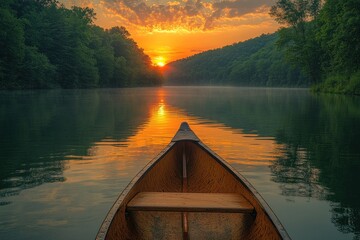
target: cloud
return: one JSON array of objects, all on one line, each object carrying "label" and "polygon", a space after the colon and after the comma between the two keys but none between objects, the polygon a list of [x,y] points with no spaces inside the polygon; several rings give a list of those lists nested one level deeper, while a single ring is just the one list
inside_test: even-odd
[{"label": "cloud", "polygon": [[173,0],[169,1],[161,0],[99,0],[91,0],[98,2],[107,10],[117,14],[125,21],[125,25],[136,25],[140,27],[144,27],[150,30],[170,30],[175,29],[198,30],[208,30],[226,26],[226,22],[231,22],[232,25],[241,24],[241,19],[244,15],[257,13],[262,14],[268,11],[269,6],[273,1],[265,0],[178,0]]}]

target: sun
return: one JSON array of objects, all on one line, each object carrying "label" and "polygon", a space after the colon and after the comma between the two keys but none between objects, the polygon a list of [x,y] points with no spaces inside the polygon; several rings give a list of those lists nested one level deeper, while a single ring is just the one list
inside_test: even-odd
[{"label": "sun", "polygon": [[156,66],[160,67],[164,67],[166,64],[166,59],[164,57],[160,56],[156,57],[155,57],[153,61],[153,64]]},{"label": "sun", "polygon": [[165,66],[165,63],[163,62],[157,62],[156,64],[158,65],[156,66],[163,67]]}]

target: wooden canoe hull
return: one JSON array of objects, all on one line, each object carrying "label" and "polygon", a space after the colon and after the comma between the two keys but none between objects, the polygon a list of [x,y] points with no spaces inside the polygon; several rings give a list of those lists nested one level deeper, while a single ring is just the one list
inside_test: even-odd
[{"label": "wooden canoe hull", "polygon": [[257,192],[242,175],[238,173],[228,164],[201,142],[191,130],[184,129],[187,131],[178,133],[170,144],[137,175],[122,193],[110,211],[99,231],[96,239],[183,239],[182,212],[144,211],[127,211],[126,206],[137,193],[142,192],[183,192],[182,165],[183,155],[185,152],[187,168],[187,193],[234,193],[242,195],[255,209],[254,213],[188,212],[187,217],[188,234],[190,239],[290,239],[288,235],[275,215]]}]

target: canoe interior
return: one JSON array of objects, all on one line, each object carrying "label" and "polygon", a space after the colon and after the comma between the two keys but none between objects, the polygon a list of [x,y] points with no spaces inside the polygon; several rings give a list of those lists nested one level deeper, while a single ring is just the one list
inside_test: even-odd
[{"label": "canoe interior", "polygon": [[182,212],[134,211],[126,211],[126,204],[139,192],[182,192],[183,188],[182,171],[183,152],[185,152],[187,165],[187,192],[198,193],[239,193],[252,204],[255,209],[255,213],[235,213],[191,212],[187,213],[188,223],[188,234],[190,239],[283,239],[276,226],[263,206],[255,196],[254,191],[244,184],[245,179],[228,169],[225,163],[200,142],[190,141],[173,142],[134,179],[124,191],[115,204],[98,235],[98,239],[183,239],[182,224]]}]

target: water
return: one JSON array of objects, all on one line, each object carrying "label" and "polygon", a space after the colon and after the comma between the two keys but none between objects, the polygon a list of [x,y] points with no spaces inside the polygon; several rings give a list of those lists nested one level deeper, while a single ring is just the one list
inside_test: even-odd
[{"label": "water", "polygon": [[129,182],[171,139],[182,121],[188,121],[194,131],[206,144],[226,160],[250,181],[270,205],[293,239],[360,239],[360,233],[360,127],[360,98],[334,95],[312,95],[307,90],[291,89],[170,87],[166,88],[155,88],[96,90],[30,91],[0,92],[0,239],[94,239],[101,223],[116,198]]}]

